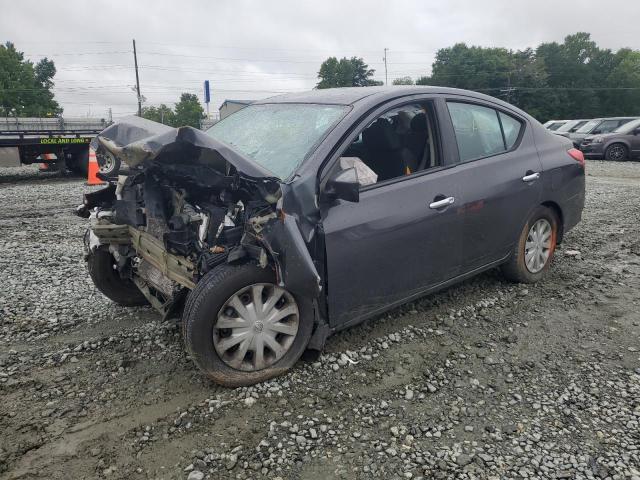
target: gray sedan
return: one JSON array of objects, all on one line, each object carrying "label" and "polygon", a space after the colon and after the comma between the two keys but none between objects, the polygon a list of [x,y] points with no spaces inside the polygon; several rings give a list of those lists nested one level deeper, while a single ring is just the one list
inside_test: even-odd
[{"label": "gray sedan", "polygon": [[580,221],[584,203],[584,156],[566,139],[552,134],[525,112],[497,99],[468,91],[434,87],[374,87],[321,90],[280,96],[256,102],[219,122],[205,133],[189,127],[174,129],[135,117],[113,125],[99,135],[93,147],[110,152],[131,168],[131,174],[86,197],[77,213],[91,219],[85,242],[90,276],[104,295],[123,305],[150,304],[164,316],[181,318],[186,349],[196,364],[210,379],[227,386],[246,385],[266,380],[291,368],[306,349],[320,351],[330,334],[491,268],[500,267],[509,280],[532,283],[545,277],[562,236]]}]

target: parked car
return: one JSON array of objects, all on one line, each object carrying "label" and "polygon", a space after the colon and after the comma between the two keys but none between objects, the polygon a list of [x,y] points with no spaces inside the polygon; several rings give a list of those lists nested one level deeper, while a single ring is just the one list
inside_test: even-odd
[{"label": "parked car", "polygon": [[587,158],[594,158],[618,161],[623,161],[629,159],[640,158],[640,118],[629,122],[619,127],[611,133],[588,136],[581,142],[580,149]]},{"label": "parked car", "polygon": [[609,133],[628,122],[636,119],[639,117],[613,117],[611,118],[599,118],[590,120],[575,132],[569,134],[568,138],[571,139],[577,149],[585,138],[590,135],[595,135]]},{"label": "parked car", "polygon": [[566,139],[549,133],[532,117],[503,101],[474,92],[436,87],[370,87],[321,90],[279,96],[253,103],[202,132],[189,127],[175,129],[135,117],[103,130],[93,146],[111,151],[131,168],[130,175],[86,196],[77,213],[91,219],[85,242],[89,273],[97,288],[120,305],[152,304],[164,317],[182,317],[182,330],[187,351],[208,378],[227,386],[247,385],[266,380],[291,368],[306,349],[319,351],[330,334],[499,265],[509,280],[535,283],[547,274],[557,244],[580,220],[584,202],[584,157]]},{"label": "parked car", "polygon": [[567,124],[567,120],[549,120],[543,124],[544,127],[549,130],[554,131],[563,126],[566,122]]},{"label": "parked car", "polygon": [[568,135],[575,132],[590,120],[587,119],[580,119],[576,120],[570,120],[565,123],[561,126],[552,132],[555,134],[567,137],[568,139]]}]

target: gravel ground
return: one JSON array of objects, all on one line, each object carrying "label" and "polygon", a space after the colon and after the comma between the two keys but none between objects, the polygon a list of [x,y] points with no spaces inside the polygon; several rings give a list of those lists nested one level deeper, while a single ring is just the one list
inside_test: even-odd
[{"label": "gravel ground", "polygon": [[117,479],[290,478],[585,478],[640,479],[640,163],[588,162],[587,204],[582,223],[565,237],[548,280],[536,285],[512,285],[493,271],[332,337],[319,361],[302,362],[288,375],[251,388],[223,389],[203,379],[184,352],[177,325],[162,320],[149,308],[126,309],[115,305],[95,291],[83,266],[81,240],[86,222],[71,213],[86,188],[80,180],[38,173],[36,168],[0,169],[0,433],[0,478],[58,479],[103,478]]}]

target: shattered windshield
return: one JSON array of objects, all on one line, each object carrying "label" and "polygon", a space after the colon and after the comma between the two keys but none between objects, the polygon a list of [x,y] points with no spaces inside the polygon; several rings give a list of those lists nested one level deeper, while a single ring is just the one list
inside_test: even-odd
[{"label": "shattered windshield", "polygon": [[233,147],[281,179],[289,177],[307,156],[318,141],[324,136],[326,132],[344,116],[348,107],[332,105],[304,104],[282,104],[251,105],[233,114],[212,126],[206,133],[212,137]]}]

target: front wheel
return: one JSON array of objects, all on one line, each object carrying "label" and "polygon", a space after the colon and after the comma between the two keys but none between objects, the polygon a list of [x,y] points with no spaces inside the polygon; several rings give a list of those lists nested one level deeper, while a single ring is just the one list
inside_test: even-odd
[{"label": "front wheel", "polygon": [[123,306],[140,306],[148,304],[148,301],[132,280],[128,279],[123,279],[118,272],[115,260],[108,250],[98,249],[91,252],[88,256],[87,263],[89,274],[95,286],[107,297],[113,301]]},{"label": "front wheel", "polygon": [[628,156],[628,150],[626,146],[619,143],[610,145],[605,152],[605,159],[611,161],[623,161],[627,160]]},{"label": "front wheel", "polygon": [[543,278],[549,269],[555,251],[558,234],[559,219],[554,211],[544,206],[538,206],[529,218],[523,229],[509,261],[502,268],[503,274],[511,281],[526,283],[533,283]]},{"label": "front wheel", "polygon": [[313,316],[310,302],[303,299],[298,299],[276,283],[275,272],[250,264],[245,264],[239,266],[223,265],[209,272],[200,280],[187,299],[183,315],[183,334],[186,348],[196,364],[210,379],[224,386],[233,387],[250,385],[270,379],[287,371],[300,359],[312,334]]}]

